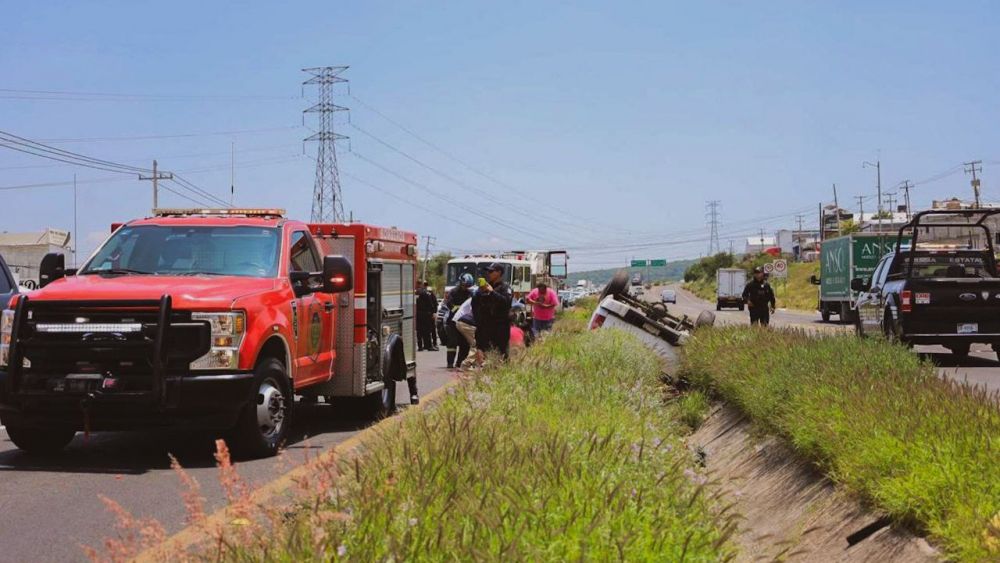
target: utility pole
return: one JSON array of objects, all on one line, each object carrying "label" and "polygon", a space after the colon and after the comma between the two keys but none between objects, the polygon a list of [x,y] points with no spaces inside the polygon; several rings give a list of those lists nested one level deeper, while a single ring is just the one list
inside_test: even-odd
[{"label": "utility pole", "polygon": [[877,171],[877,210],[878,230],[880,234],[882,231],[882,210],[883,212],[882,203],[881,181],[880,166],[880,159],[873,163],[867,161],[863,162],[863,167],[875,167]]},{"label": "utility pole", "polygon": [[860,195],[855,197],[859,207],[859,218],[857,222],[857,225],[860,230],[863,224],[863,203],[867,196]]},{"label": "utility pole", "polygon": [[890,213],[894,213],[894,211],[896,200],[896,195],[893,191],[893,193],[887,193],[885,197],[886,199],[886,203],[888,207]]},{"label": "utility pole", "polygon": [[729,241],[729,252],[731,256],[735,256],[734,251],[734,242],[731,238]]},{"label": "utility pole", "polygon": [[899,187],[903,190],[904,194],[904,204],[906,208],[906,213],[908,222],[912,214],[909,193],[909,191],[913,186],[908,179],[903,181]]},{"label": "utility pole", "polygon": [[77,197],[77,176],[74,172],[73,181],[73,235],[72,233],[73,241],[73,265],[75,268],[78,264],[78,230]]},{"label": "utility pole", "polygon": [[719,241],[719,208],[722,203],[718,200],[713,200],[706,203],[707,210],[706,215],[710,228],[710,233],[708,255],[710,256],[721,251],[721,247]]},{"label": "utility pole", "polygon": [[173,179],[173,174],[168,172],[158,172],[158,164],[156,160],[153,160],[152,169],[152,175],[148,176],[139,175],[139,180],[152,180],[152,201],[154,210],[158,208],[158,180],[166,180]]},{"label": "utility pole", "polygon": [[764,253],[764,229],[760,228],[759,232],[760,240],[760,253]]},{"label": "utility pole", "polygon": [[980,199],[980,180],[977,176],[977,172],[982,173],[981,160],[975,160],[970,162],[964,162],[963,165],[969,167],[965,169],[965,173],[971,173],[972,179],[970,183],[974,190],[975,208],[979,209],[981,204]]},{"label": "utility pole", "polygon": [[335,141],[348,138],[334,132],[333,113],[348,109],[333,103],[333,90],[335,85],[348,81],[338,75],[347,70],[348,66],[329,66],[302,69],[307,73],[313,76],[301,84],[319,86],[318,102],[302,113],[317,113],[319,123],[318,132],[304,139],[304,141],[317,141],[318,145],[311,218],[313,222],[322,223],[343,222],[344,214]]},{"label": "utility pole", "polygon": [[436,243],[436,237],[432,237],[428,235],[424,235],[425,243],[425,251],[423,263],[423,269],[422,278],[425,282],[427,279],[427,273],[428,263],[430,255],[430,248],[433,243]]},{"label": "utility pole", "polygon": [[836,185],[837,184],[833,183],[833,188],[834,202],[836,217],[837,233],[839,237],[842,233],[841,226],[841,216],[838,199]]},{"label": "utility pole", "polygon": [[802,248],[802,241],[803,221],[804,217],[801,213],[796,216],[797,226],[796,237],[796,241],[798,244],[799,252],[798,256],[801,256]]}]

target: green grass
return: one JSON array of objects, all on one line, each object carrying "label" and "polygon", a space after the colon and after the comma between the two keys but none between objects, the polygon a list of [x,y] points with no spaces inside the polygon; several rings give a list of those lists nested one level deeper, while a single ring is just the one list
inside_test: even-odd
[{"label": "green grass", "polygon": [[798,452],[819,463],[833,479],[859,493],[897,519],[927,532],[951,559],[969,561],[1000,560],[1000,404],[997,397],[940,379],[932,365],[905,349],[878,339],[861,339],[845,336],[817,338],[794,332],[732,327],[700,331],[685,349],[684,376],[697,387],[721,396],[768,430],[784,435]]},{"label": "green grass", "polygon": [[630,335],[616,331],[582,331],[590,307],[565,312],[556,332],[511,362],[464,381],[433,408],[406,417],[390,432],[380,432],[369,444],[361,461],[334,469],[341,475],[333,488],[311,486],[290,516],[247,519],[283,523],[268,530],[241,531],[237,538],[220,538],[205,555],[206,559],[300,561],[304,560],[413,561],[467,560],[514,561],[618,560],[651,561],[712,561],[729,559],[734,553],[728,538],[735,526],[683,444],[684,428],[676,401],[666,405],[659,358]]}]

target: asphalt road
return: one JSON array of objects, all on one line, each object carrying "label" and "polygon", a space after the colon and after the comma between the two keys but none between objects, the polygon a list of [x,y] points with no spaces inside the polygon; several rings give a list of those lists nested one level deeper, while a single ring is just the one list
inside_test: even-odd
[{"label": "asphalt road", "polygon": [[[939,346],[915,346],[914,351],[928,358],[938,366],[939,373],[942,377],[983,387],[994,393],[1000,393],[1000,364],[995,353],[987,346],[975,345],[969,357],[963,360],[957,360],[946,348]],[[772,326],[790,327],[827,332],[849,332],[854,329],[835,323],[823,323],[818,312],[779,310],[771,317]],[[667,306],[671,311],[688,315],[695,318],[700,311],[707,309],[714,311],[715,304],[703,300],[677,286],[668,286],[677,292],[678,304]],[[716,312],[717,324],[748,324],[749,320],[747,311],[725,310]],[[661,288],[655,287],[645,293],[648,300],[658,300]]]},{"label": "asphalt road", "polygon": [[[171,469],[168,454],[175,455],[188,472],[197,479],[212,511],[224,505],[224,494],[218,483],[214,459],[214,442],[210,436],[178,432],[130,432],[93,434],[86,441],[80,433],[65,451],[50,457],[30,456],[15,448],[4,431],[0,429],[0,562],[86,561],[81,545],[101,546],[103,539],[114,536],[114,519],[99,498],[103,495],[121,504],[136,516],[156,518],[170,534],[184,528],[185,515],[178,478]],[[292,429],[292,440],[283,457],[237,463],[237,470],[252,483],[264,484],[303,462],[308,450],[326,449],[356,434],[371,422],[343,420],[333,416],[333,406],[318,404],[298,409]],[[454,376],[444,369],[444,350],[440,352],[419,352],[418,357],[418,383],[422,395],[443,385]],[[400,405],[409,405],[405,381],[399,384],[397,395]]]}]

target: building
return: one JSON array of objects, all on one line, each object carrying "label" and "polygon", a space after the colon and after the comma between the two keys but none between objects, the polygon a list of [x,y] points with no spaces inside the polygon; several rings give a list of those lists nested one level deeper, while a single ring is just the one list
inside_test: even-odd
[{"label": "building", "polygon": [[774,236],[753,236],[746,239],[744,254],[758,254],[777,246],[776,239]]},{"label": "building", "polygon": [[805,248],[813,244],[819,240],[819,230],[805,230],[779,229],[775,235],[776,241],[776,246],[781,249],[781,253],[791,255],[797,258],[800,257],[801,251],[800,247]]},{"label": "building", "polygon": [[70,232],[62,230],[49,228],[39,232],[19,233],[0,233],[0,253],[21,285],[28,289],[33,289],[37,287],[40,263],[45,254],[52,252],[70,254]]}]

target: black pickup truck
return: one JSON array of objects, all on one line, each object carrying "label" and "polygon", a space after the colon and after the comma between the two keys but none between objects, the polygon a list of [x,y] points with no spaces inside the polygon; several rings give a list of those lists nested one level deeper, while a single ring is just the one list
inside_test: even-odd
[{"label": "black pickup truck", "polygon": [[18,292],[18,286],[6,263],[5,262],[2,255],[0,255],[0,309],[5,308],[10,298],[13,294]]},{"label": "black pickup truck", "polygon": [[[851,281],[852,289],[859,292],[856,308],[856,329],[859,335],[880,334],[906,344],[936,344],[945,346],[958,356],[968,355],[972,343],[987,343],[1000,351],[1000,285],[991,231],[984,221],[991,216],[1000,214],[1000,210],[963,210],[959,211],[929,211],[916,214],[912,221],[901,229],[895,250],[885,255],[878,264],[870,280],[858,278]],[[961,231],[964,244],[940,244],[942,240],[955,240],[955,230]],[[952,229],[942,238],[929,235],[939,229]],[[913,233],[910,245],[901,243],[906,232]],[[932,240],[921,246],[920,237]]]}]

